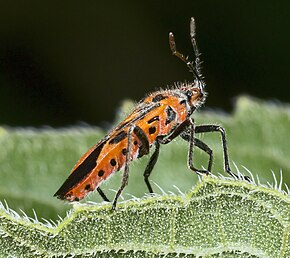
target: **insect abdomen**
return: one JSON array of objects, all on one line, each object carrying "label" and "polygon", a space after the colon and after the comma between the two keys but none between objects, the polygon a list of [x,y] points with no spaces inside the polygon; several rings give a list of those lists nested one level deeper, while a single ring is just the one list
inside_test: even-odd
[{"label": "insect abdomen", "polygon": [[[69,177],[55,195],[62,199],[73,201],[82,199],[90,192],[97,188],[104,180],[108,179],[111,175],[120,170],[125,166],[128,146],[128,132],[131,125],[133,129],[131,140],[131,148],[130,161],[134,160],[148,154],[150,148],[159,135],[166,136],[176,124],[179,119],[179,115],[175,109],[169,105],[163,104],[153,110],[149,111],[143,118],[131,124],[130,123],[125,127],[111,135],[107,140],[91,148],[77,163]],[[178,100],[174,98],[170,100],[159,93],[159,97],[154,97],[159,100],[169,101],[174,106],[178,105]]]},{"label": "insect abdomen", "polygon": [[[57,192],[55,195],[62,199],[65,199],[69,201],[77,201],[82,199],[91,191],[97,188],[103,181],[107,179],[115,172],[123,168],[125,164],[128,144],[128,128],[125,130],[119,132],[97,147],[92,147],[79,161],[74,168],[69,177]],[[148,154],[151,144],[145,132],[137,125],[135,124],[132,137],[130,161],[134,160],[144,155]],[[99,153],[95,153],[97,149],[99,149]]]}]

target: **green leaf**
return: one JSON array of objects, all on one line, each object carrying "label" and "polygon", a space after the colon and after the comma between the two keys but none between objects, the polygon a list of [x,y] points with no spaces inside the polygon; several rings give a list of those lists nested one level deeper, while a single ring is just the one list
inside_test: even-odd
[{"label": "green leaf", "polygon": [[[17,129],[1,127],[0,132],[0,177],[0,200],[6,200],[10,208],[17,211],[22,210],[30,217],[34,217],[34,210],[39,218],[57,220],[59,215],[63,218],[71,206],[52,197],[55,192],[67,177],[75,163],[84,152],[104,135],[103,131],[94,127],[58,129]],[[230,116],[223,113],[204,111],[194,115],[196,124],[218,124],[226,128],[230,158],[237,166],[231,166],[236,173],[239,168],[243,174],[248,174],[247,169],[241,168],[244,166],[254,173],[263,184],[278,185],[273,179],[272,170],[279,176],[283,169],[283,183],[290,184],[290,176],[289,172],[290,142],[288,135],[290,130],[289,107],[285,105],[266,103],[244,97],[238,99],[234,114]],[[188,144],[179,139],[169,144],[162,146],[160,157],[150,177],[155,192],[162,193],[160,189],[177,193],[175,185],[183,192],[188,192],[197,181],[197,176],[187,168],[187,156]],[[20,219],[15,220],[8,214],[4,212],[0,222],[11,226],[17,234],[5,237],[5,241],[11,239],[10,245],[21,258],[21,252],[24,256],[33,249],[23,241],[22,249],[17,248],[19,236],[30,236],[40,234],[37,230],[41,227],[43,235],[47,234],[47,228],[36,223],[35,227],[28,226]],[[125,189],[123,195],[124,199],[131,199],[130,195],[141,197],[148,191],[143,180],[143,172],[150,155],[132,163],[130,167],[129,185]],[[223,162],[220,135],[216,133],[200,135],[200,138],[214,150],[213,173],[223,172]],[[103,184],[102,188],[112,200],[115,193],[109,189],[119,189],[122,173],[117,173],[109,181]],[[194,154],[194,164],[198,167],[207,166],[208,156],[198,150]],[[83,203],[90,201],[101,202],[101,198],[94,192]],[[244,202],[240,202],[241,207],[237,213],[236,206],[231,206],[236,217],[239,212],[245,212]],[[129,251],[128,255],[144,257],[146,253]],[[230,249],[227,253],[223,253],[222,257],[238,257]],[[58,245],[67,241],[66,236],[62,240],[58,237]],[[200,222],[196,225],[202,228],[207,225]],[[22,224],[22,232],[15,231]],[[246,253],[241,253],[239,257],[248,257]],[[110,258],[114,251],[105,254]],[[288,231],[284,230],[283,235],[288,236]],[[87,241],[93,241],[88,234]],[[261,254],[255,257],[269,257]],[[109,205],[99,209],[109,209]],[[202,235],[197,234],[200,239],[204,239]],[[204,214],[207,217],[214,213]],[[268,227],[272,229],[276,223]],[[56,229],[51,229],[54,235]],[[266,235],[272,235],[272,231]],[[188,221],[193,219],[189,216]],[[108,250],[112,250],[109,245]]]},{"label": "green leaf", "polygon": [[261,186],[256,186],[243,181],[228,180],[208,177],[202,182],[197,184],[193,190],[187,194],[175,195],[166,195],[126,201],[119,204],[116,211],[111,211],[111,204],[83,204],[75,205],[74,208],[64,221],[55,227],[43,225],[38,222],[33,223],[17,216],[11,210],[2,208],[0,212],[0,248],[2,256],[31,257],[64,257],[74,255],[78,257],[99,257],[100,253],[104,257],[169,257],[219,257],[289,257],[290,253],[289,236],[290,220],[290,198],[276,189],[271,189]]}]

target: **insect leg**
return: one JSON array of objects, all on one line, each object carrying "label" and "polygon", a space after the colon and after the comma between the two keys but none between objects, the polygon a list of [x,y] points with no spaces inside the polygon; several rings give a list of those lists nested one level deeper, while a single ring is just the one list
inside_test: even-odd
[{"label": "insect leg", "polygon": [[[202,141],[194,137],[194,145],[204,151],[209,155],[208,167],[207,171],[208,170],[210,173],[211,171],[213,160],[213,152],[211,148],[206,144]],[[180,135],[182,139],[183,139],[188,142],[190,141],[190,134],[189,132],[185,132]]]},{"label": "insect leg", "polygon": [[144,131],[138,126],[135,126],[133,131],[136,136],[140,141],[141,142],[141,146],[139,146],[139,149],[138,158],[142,157],[143,155],[147,155],[149,153],[149,149],[150,147],[148,138]]},{"label": "insect leg", "polygon": [[100,195],[104,201],[109,202],[111,201],[109,200],[99,186],[98,188],[97,186],[97,190]]},{"label": "insect leg", "polygon": [[131,153],[132,145],[132,134],[135,127],[135,126],[133,123],[128,130],[127,137],[127,145],[126,156],[125,167],[122,180],[121,185],[118,190],[116,194],[112,205],[112,209],[115,210],[117,201],[123,190],[128,183],[129,171],[129,166]]},{"label": "insect leg", "polygon": [[157,139],[161,144],[166,144],[170,143],[173,139],[180,135],[188,126],[190,122],[191,121],[187,120],[177,126],[174,131],[170,134],[164,137],[162,137],[158,136]]},{"label": "insect leg", "polygon": [[[198,174],[204,174],[208,175],[209,173],[209,171],[207,170],[202,170],[198,169],[193,166],[193,149],[196,144],[194,135],[195,131],[195,125],[192,119],[190,117],[189,119],[189,123],[190,121],[189,128],[189,142],[188,159],[188,164],[189,168]],[[211,163],[212,161],[209,162],[209,166],[211,169]]]},{"label": "insect leg", "polygon": [[211,148],[206,144],[202,141],[196,138],[194,138],[194,140],[195,146],[196,146],[207,153],[209,156],[208,167],[207,171],[208,170],[210,173],[211,171],[213,160],[213,152]]},{"label": "insect leg", "polygon": [[150,183],[148,179],[157,161],[159,154],[160,144],[157,140],[155,143],[155,150],[151,157],[148,163],[144,172],[144,180],[146,184],[149,191],[149,193],[153,193],[153,191]]},{"label": "insect leg", "polygon": [[[225,130],[221,126],[213,125],[199,125],[201,126],[196,126],[194,130],[196,134],[197,133],[218,132],[222,133],[221,134],[223,148],[224,156],[224,161],[225,171],[233,177],[236,178],[238,178],[238,176],[232,172],[230,168],[228,154],[227,147],[227,143],[225,134]],[[245,180],[251,182],[250,178],[247,176],[243,176]]]},{"label": "insect leg", "polygon": [[160,144],[166,144],[170,142],[175,138],[181,134],[188,125],[189,120],[186,120],[186,121],[179,125],[178,126],[171,134],[165,137],[161,136],[157,137],[155,144],[155,150],[151,157],[147,165],[143,175],[144,175],[144,179],[148,189],[150,193],[154,193],[153,192],[152,188],[148,179],[157,161],[159,154]]}]

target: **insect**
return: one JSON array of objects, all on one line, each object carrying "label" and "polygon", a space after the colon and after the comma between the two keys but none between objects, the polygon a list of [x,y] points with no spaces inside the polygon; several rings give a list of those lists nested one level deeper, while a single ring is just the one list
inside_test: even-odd
[{"label": "insect", "polygon": [[[177,50],[173,33],[169,33],[169,43],[172,54],[176,56],[184,62],[194,77],[194,81],[189,83],[177,83],[174,89],[162,90],[152,93],[138,103],[135,109],[130,115],[83,155],[74,167],[71,173],[67,179],[55,194],[58,198],[70,201],[78,201],[84,198],[87,194],[95,189],[99,192],[104,201],[109,201],[100,187],[101,183],[115,172],[124,169],[122,181],[113,201],[112,208],[115,209],[118,198],[121,194],[124,188],[128,184],[129,170],[129,166],[130,162],[143,156],[149,154],[150,148],[154,146],[155,150],[149,160],[144,172],[144,179],[150,193],[154,193],[149,181],[149,177],[159,156],[160,145],[169,143],[175,138],[179,136],[189,143],[188,158],[188,165],[191,170],[199,174],[203,174],[208,175],[211,171],[213,160],[213,156],[212,151],[209,146],[202,141],[195,137],[195,134],[213,132],[220,132],[222,141],[225,171],[233,177],[237,177],[230,169],[225,131],[222,127],[215,125],[195,125],[194,121],[191,115],[198,107],[204,103],[206,95],[205,86],[201,72],[200,63],[200,54],[196,42],[196,37],[195,20],[191,17],[190,26],[190,35],[195,57],[195,62],[191,61]],[[209,155],[207,170],[201,169],[197,169],[193,164],[193,149],[195,146],[205,152]]]}]

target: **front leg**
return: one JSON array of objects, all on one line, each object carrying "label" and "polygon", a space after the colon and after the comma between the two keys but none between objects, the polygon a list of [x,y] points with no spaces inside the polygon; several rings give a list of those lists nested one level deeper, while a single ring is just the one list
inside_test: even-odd
[{"label": "front leg", "polygon": [[235,177],[230,168],[228,155],[226,137],[224,128],[221,127],[216,125],[201,125],[195,127],[195,133],[200,133],[215,132],[219,132],[221,133],[222,141],[224,156],[224,163],[225,171],[231,175],[231,176]]},{"label": "front leg", "polygon": [[[197,138],[194,137],[194,146],[195,146],[207,153],[209,155],[208,166],[208,172],[211,172],[212,165],[213,161],[213,152],[211,148],[206,144],[202,141]],[[191,136],[189,131],[186,131],[181,134],[180,133],[181,138],[188,142],[190,142]]]},{"label": "front leg", "polygon": [[[194,130],[195,133],[201,133],[216,132],[220,132],[221,134],[223,148],[224,158],[224,163],[225,171],[233,177],[235,178],[239,178],[238,175],[237,175],[231,171],[229,163],[228,153],[227,148],[227,143],[225,133],[225,131],[223,127],[216,125],[199,125],[201,126],[196,126]],[[243,176],[243,177],[246,181],[251,182],[250,178],[247,176]]]},{"label": "front leg", "polygon": [[210,153],[210,158],[208,166],[209,170],[201,170],[194,167],[193,162],[193,150],[194,146],[198,146],[195,144],[198,143],[200,143],[199,147],[202,149],[210,148],[206,145],[202,143],[204,142],[198,141],[196,142],[195,139],[194,135],[195,131],[195,125],[192,119],[190,117],[188,120],[189,122],[189,126],[188,137],[189,138],[185,137],[185,134],[181,134],[181,137],[187,140],[188,140],[189,144],[188,157],[188,165],[190,169],[198,174],[203,174],[208,175],[211,168],[212,160],[212,153]]}]

